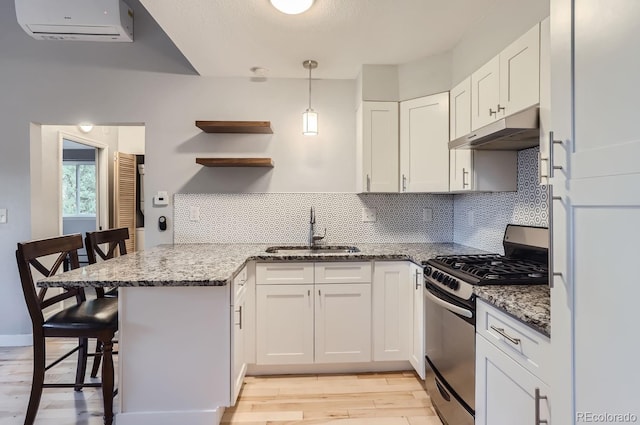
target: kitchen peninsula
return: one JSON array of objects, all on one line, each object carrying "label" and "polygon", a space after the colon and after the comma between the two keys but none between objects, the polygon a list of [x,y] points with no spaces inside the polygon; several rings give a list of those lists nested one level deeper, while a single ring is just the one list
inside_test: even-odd
[{"label": "kitchen peninsula", "polygon": [[440,255],[481,253],[477,249],[450,243],[423,244],[400,243],[396,244],[356,244],[360,251],[354,253],[288,254],[266,253],[267,244],[187,244],[163,245],[71,271],[39,281],[37,286],[58,287],[119,287],[119,342],[119,405],[116,409],[118,425],[137,424],[169,425],[177,423],[204,424],[219,423],[225,406],[233,404],[232,356],[234,316],[232,283],[247,264],[284,261],[321,263],[328,262],[410,262],[421,266],[427,259]]}]

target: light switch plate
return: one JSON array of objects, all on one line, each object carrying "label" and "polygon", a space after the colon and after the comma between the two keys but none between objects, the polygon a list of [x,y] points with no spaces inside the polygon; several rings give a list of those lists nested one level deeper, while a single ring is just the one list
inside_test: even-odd
[{"label": "light switch plate", "polygon": [[156,195],[153,198],[154,207],[155,206],[165,206],[169,205],[168,192],[166,191],[158,191]]},{"label": "light switch plate", "polygon": [[199,222],[200,220],[200,208],[199,206],[195,206],[191,205],[189,209],[189,220],[193,222]]},{"label": "light switch plate", "polygon": [[423,208],[422,213],[422,220],[425,222],[432,222],[433,220],[433,212],[432,208]]},{"label": "light switch plate", "polygon": [[362,207],[362,222],[376,222],[377,220],[377,212],[375,208],[368,208],[364,207],[363,209]]},{"label": "light switch plate", "polygon": [[1,208],[0,211],[0,224],[6,224],[7,222],[7,209],[5,208]]}]

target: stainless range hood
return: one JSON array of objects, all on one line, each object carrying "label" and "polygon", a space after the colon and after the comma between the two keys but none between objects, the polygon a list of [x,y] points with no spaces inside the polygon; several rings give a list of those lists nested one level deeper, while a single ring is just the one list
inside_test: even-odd
[{"label": "stainless range hood", "polygon": [[539,108],[537,106],[523,110],[480,128],[474,131],[469,134],[449,142],[449,149],[520,150],[539,145]]}]

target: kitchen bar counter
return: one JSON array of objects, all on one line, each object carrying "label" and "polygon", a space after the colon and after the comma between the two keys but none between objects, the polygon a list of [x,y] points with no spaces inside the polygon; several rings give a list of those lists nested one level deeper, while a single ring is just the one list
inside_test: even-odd
[{"label": "kitchen bar counter", "polygon": [[186,244],[162,245],[96,264],[84,267],[38,281],[39,287],[112,287],[171,286],[225,286],[241,269],[247,261],[317,261],[408,260],[420,264],[438,255],[470,254],[485,253],[480,250],[461,245],[449,243],[394,243],[392,244],[352,244],[359,248],[361,252],[351,253],[326,253],[293,255],[265,253],[265,249],[274,244]]},{"label": "kitchen bar counter", "polygon": [[484,286],[474,286],[474,292],[477,297],[482,299],[502,310],[536,330],[549,337],[551,332],[550,325],[550,291],[548,285],[488,285]]}]

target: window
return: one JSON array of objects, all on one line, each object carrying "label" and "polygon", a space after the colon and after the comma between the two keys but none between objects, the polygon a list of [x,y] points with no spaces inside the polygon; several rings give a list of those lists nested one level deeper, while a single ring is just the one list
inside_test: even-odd
[{"label": "window", "polygon": [[63,198],[63,216],[67,217],[72,216],[96,216],[96,167],[95,163],[89,162],[63,161],[63,168],[62,186]]}]

